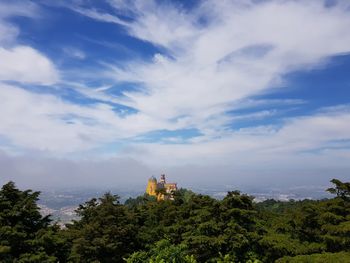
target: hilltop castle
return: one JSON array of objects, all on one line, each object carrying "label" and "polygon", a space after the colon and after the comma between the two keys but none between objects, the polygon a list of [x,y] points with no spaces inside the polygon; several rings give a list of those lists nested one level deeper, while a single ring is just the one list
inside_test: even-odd
[{"label": "hilltop castle", "polygon": [[157,180],[153,175],[148,181],[147,187],[146,189],[146,193],[151,196],[156,196],[158,201],[161,200],[171,200],[173,199],[172,192],[177,190],[177,183],[167,183],[165,179],[165,174],[162,174],[159,182],[157,182]]}]

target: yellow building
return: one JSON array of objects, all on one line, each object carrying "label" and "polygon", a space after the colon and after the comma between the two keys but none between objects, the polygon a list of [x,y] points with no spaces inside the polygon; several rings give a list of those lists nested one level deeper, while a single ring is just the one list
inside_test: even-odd
[{"label": "yellow building", "polygon": [[156,196],[158,201],[161,200],[172,200],[173,198],[172,193],[177,190],[177,183],[167,183],[164,174],[162,174],[159,182],[157,182],[157,180],[153,175],[148,181],[147,187],[146,189],[146,193],[151,196]]}]

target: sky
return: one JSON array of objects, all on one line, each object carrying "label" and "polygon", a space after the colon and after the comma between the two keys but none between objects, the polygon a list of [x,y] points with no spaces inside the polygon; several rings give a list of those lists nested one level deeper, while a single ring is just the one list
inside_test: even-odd
[{"label": "sky", "polygon": [[306,185],[325,184],[335,177],[344,180],[350,180],[350,2],[346,0],[229,0],[225,1],[207,0],[200,1],[140,0],[131,1],[115,0],[66,0],[56,1],[34,0],[0,0],[0,183],[12,180],[21,185],[32,187],[100,186],[144,184],[148,177],[166,172],[169,178],[185,185],[249,185],[253,186]]}]

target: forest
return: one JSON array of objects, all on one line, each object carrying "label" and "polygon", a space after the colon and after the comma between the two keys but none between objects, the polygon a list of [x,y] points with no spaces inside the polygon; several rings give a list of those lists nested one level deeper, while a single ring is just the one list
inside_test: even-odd
[{"label": "forest", "polygon": [[68,224],[62,228],[48,216],[42,216],[37,203],[41,193],[30,190],[19,190],[13,182],[3,185],[0,191],[0,262],[81,262],[172,263],[195,263],[208,262],[229,263],[233,262],[250,263],[273,262],[281,263],[294,262],[350,262],[350,183],[332,179],[333,187],[325,190],[333,194],[333,198],[321,200],[283,201],[269,200],[262,202],[254,202],[254,197],[237,191],[230,191],[221,201],[206,195],[197,194],[185,189],[181,189],[173,193],[174,200],[157,201],[152,197],[146,195],[128,199],[123,205],[120,201],[119,196],[107,193],[100,197],[89,200],[77,208],[79,219]]}]

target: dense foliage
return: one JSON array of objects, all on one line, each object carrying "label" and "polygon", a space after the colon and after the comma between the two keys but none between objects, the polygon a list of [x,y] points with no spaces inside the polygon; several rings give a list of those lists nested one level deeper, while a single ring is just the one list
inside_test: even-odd
[{"label": "dense foliage", "polygon": [[39,193],[30,191],[19,191],[12,182],[5,184],[0,191],[0,262],[116,262],[139,263],[144,262],[155,263],[246,262],[254,263],[265,262],[350,262],[350,184],[333,179],[334,187],[327,190],[336,196],[331,199],[313,201],[309,200],[284,202],[272,200],[254,204],[253,197],[235,191],[229,192],[223,200],[218,200],[182,189],[174,193],[174,200],[170,200],[157,202],[154,198],[147,195],[128,200],[122,205],[118,196],[107,193],[99,199],[93,199],[79,206],[77,212],[80,218],[61,229],[48,218],[41,216],[37,204]]},{"label": "dense foliage", "polygon": [[51,262],[64,261],[67,255],[64,253],[65,241],[59,234],[60,230],[57,225],[50,225],[50,218],[41,216],[36,201],[38,200],[39,192],[32,192],[31,190],[21,191],[15,187],[12,181],[1,188],[0,193],[0,262]]}]

